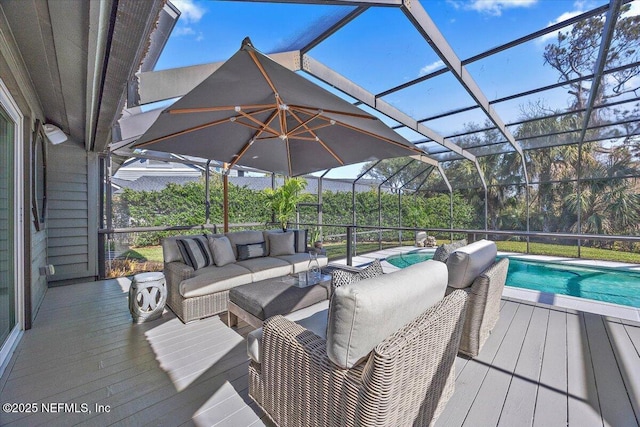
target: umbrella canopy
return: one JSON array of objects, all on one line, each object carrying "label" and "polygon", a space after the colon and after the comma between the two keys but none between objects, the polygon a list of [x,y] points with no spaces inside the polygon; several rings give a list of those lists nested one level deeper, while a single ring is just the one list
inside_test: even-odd
[{"label": "umbrella canopy", "polygon": [[298,175],[360,162],[425,153],[386,126],[383,122],[281,65],[255,50],[248,38],[243,41],[241,49],[205,80],[164,111],[142,137],[135,143],[134,147],[194,156],[229,163],[231,167],[237,164],[290,176]]}]

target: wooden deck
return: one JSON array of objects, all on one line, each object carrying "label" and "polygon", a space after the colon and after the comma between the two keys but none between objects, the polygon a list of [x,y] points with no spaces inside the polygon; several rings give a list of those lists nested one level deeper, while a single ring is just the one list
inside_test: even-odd
[{"label": "wooden deck", "polygon": [[[243,335],[250,329],[229,329],[220,316],[184,325],[168,311],[162,319],[142,325],[133,325],[127,308],[127,280],[121,279],[49,289],[31,330],[26,332],[0,382],[0,403],[38,403],[37,414],[0,413],[0,424],[13,426],[36,425],[137,425],[258,426],[271,424],[248,397],[247,360]],[[504,300],[499,323],[479,356],[472,360],[458,358],[456,391],[438,422],[438,426],[526,426],[638,426],[640,417],[640,325],[634,322],[512,300]],[[78,413],[42,413],[42,404],[76,403]],[[110,410],[100,414],[97,405]]]}]

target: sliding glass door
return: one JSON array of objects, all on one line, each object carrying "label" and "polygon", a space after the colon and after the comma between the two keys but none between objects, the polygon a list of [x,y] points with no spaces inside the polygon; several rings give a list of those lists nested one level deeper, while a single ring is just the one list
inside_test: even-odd
[{"label": "sliding glass door", "polygon": [[0,348],[5,343],[17,323],[16,312],[14,241],[15,228],[14,207],[15,200],[14,193],[14,152],[15,124],[0,104]]},{"label": "sliding glass door", "polygon": [[24,324],[23,291],[24,281],[23,266],[24,258],[23,254],[24,248],[22,224],[19,217],[24,199],[22,195],[26,186],[21,178],[23,174],[23,142],[22,133],[24,118],[3,81],[0,78],[0,375],[1,375],[11,354],[22,334]]}]

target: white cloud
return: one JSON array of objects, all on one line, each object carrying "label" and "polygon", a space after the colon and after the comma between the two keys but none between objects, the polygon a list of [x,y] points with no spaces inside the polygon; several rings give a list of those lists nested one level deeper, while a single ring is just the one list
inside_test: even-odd
[{"label": "white cloud", "polygon": [[186,23],[196,23],[200,21],[205,12],[205,9],[195,3],[194,0],[172,0],[173,5],[176,6],[181,13],[180,18],[182,20]]},{"label": "white cloud", "polygon": [[197,37],[195,39],[196,42],[200,42],[200,41],[204,40],[205,37],[204,36],[203,32],[199,32]]},{"label": "white cloud", "polygon": [[626,12],[621,15],[624,17],[628,17],[640,15],[640,1],[636,0],[628,4],[630,5],[630,9]]},{"label": "white cloud", "polygon": [[[545,44],[548,42],[557,38],[558,32],[566,33],[570,32],[573,26],[573,25],[565,27],[558,31],[548,33],[537,39],[538,43]],[[584,12],[581,10],[575,10],[573,11],[565,12],[559,16],[554,20],[548,23],[547,27],[551,26],[569,19],[574,17]]]},{"label": "white cloud", "polygon": [[180,36],[195,35],[195,31],[193,28],[189,27],[177,27],[174,33],[176,36]]},{"label": "white cloud", "polygon": [[529,7],[535,4],[539,0],[472,0],[469,4],[465,6],[466,8],[491,15],[496,16],[501,16],[503,9],[525,7]]},{"label": "white cloud", "polygon": [[444,66],[444,64],[442,60],[438,60],[421,68],[419,74],[421,76],[423,76],[443,66]]}]

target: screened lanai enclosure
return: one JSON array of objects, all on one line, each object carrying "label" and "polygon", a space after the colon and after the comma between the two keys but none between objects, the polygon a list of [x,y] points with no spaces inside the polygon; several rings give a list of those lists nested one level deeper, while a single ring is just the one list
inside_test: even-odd
[{"label": "screened lanai enclosure", "polygon": [[[203,159],[131,147],[162,111],[218,69],[249,35],[255,48],[280,64],[373,115],[425,152],[423,156],[378,160],[305,174],[306,188],[291,221],[311,230],[312,238],[323,240],[335,258],[414,241],[414,232],[424,230],[440,239],[491,237],[503,250],[638,262],[640,254],[640,1],[582,2],[554,1],[530,14],[526,20],[500,25],[494,19],[506,2],[417,2],[394,0],[339,1],[215,2],[206,3],[207,24],[219,29],[203,41],[197,57],[177,54],[195,41],[189,12],[173,31],[154,70],[142,70],[129,85],[126,110],[114,129],[110,152],[102,157],[104,204],[100,235],[107,275],[114,260],[158,244],[161,237],[191,227],[196,231],[224,227],[223,187],[229,185],[228,219],[231,227],[261,227],[275,220],[266,206],[264,188],[278,188],[286,177],[246,167],[232,158]],[[456,14],[473,12],[477,8],[464,28],[456,24]],[[233,16],[244,17],[231,28],[226,22]],[[206,144],[193,132],[193,144]]]}]

